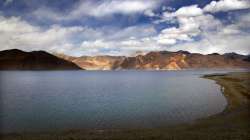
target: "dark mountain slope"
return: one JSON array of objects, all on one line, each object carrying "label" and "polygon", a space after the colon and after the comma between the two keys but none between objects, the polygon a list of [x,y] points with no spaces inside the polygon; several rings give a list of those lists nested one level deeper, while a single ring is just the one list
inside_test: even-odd
[{"label": "dark mountain slope", "polygon": [[80,69],[78,66],[71,62],[61,59],[46,52],[42,51],[25,52],[20,50],[14,49],[12,50],[10,50],[0,51],[0,70],[69,70]]}]

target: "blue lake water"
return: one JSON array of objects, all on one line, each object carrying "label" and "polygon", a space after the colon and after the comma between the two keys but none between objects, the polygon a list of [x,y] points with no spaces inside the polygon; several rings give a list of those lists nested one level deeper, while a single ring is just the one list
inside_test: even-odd
[{"label": "blue lake water", "polygon": [[1,108],[0,120],[2,132],[47,131],[77,129],[136,128],[151,128],[168,126],[168,125],[192,121],[196,119],[206,117],[223,111],[227,104],[226,100],[220,91],[220,86],[211,80],[200,78],[203,74],[223,72],[226,71],[128,71],[34,71],[1,71],[0,76]]}]

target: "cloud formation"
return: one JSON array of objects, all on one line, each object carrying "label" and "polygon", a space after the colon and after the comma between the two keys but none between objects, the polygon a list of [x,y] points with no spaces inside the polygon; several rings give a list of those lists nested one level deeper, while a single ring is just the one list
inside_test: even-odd
[{"label": "cloud formation", "polygon": [[[242,0],[223,0],[215,2],[213,1],[203,8],[198,7],[198,5],[194,5],[182,7],[174,12],[165,12],[159,22],[166,22],[176,20],[179,25],[178,27],[167,28],[162,30],[158,36],[158,40],[161,44],[172,45],[167,49],[174,51],[181,50],[185,50],[193,52],[202,53],[210,53],[217,52],[221,53],[230,52],[236,52],[244,54],[248,54],[250,51],[250,46],[248,45],[250,37],[249,32],[245,32],[242,28],[249,29],[250,25],[249,18],[249,13],[240,15],[236,20],[230,21],[233,23],[226,25],[221,21],[213,16],[210,12],[213,13],[223,11],[237,10],[241,9],[245,9],[249,8],[249,2]],[[199,39],[195,41],[195,37],[199,37]],[[183,43],[177,43],[181,41]]]},{"label": "cloud formation", "polygon": [[[85,25],[70,25],[66,26],[56,23],[51,24],[45,27],[33,24],[21,17],[8,17],[0,14],[0,38],[1,50],[16,48],[29,51],[36,50],[45,50],[51,52],[63,53],[76,56],[87,55],[134,55],[137,51],[144,52],[166,50],[172,51],[185,50],[193,52],[206,54],[215,52],[219,53],[234,52],[245,54],[250,54],[250,10],[249,1],[245,0],[222,0],[215,2],[213,1],[201,8],[198,4],[183,6],[178,9],[173,8],[159,7],[160,1],[156,1],[126,0],[122,1],[108,0],[97,3],[89,1],[81,1],[74,9],[69,11],[66,15],[52,12],[51,9],[45,10],[45,7],[41,7],[33,11],[42,18],[45,16],[54,20],[71,20],[78,17],[90,16],[94,18],[104,18],[118,14],[122,14],[131,16],[140,13],[151,20],[151,23],[144,23],[133,25],[129,25],[125,27],[107,26],[93,27]],[[220,12],[232,11],[234,10],[246,10],[243,12],[238,12],[237,16],[233,17],[228,15],[222,19],[218,18],[213,14]],[[157,29],[160,24],[168,25],[161,28]],[[153,11],[158,7],[159,12]],[[227,20],[226,24],[223,20]]]},{"label": "cloud formation", "polygon": [[151,11],[157,8],[162,0],[109,0],[98,2],[96,4],[96,2],[92,0],[88,0],[86,1],[81,1],[76,5],[73,8],[70,12],[62,13],[54,11],[45,7],[42,7],[38,9],[33,12],[34,15],[40,18],[45,18],[53,20],[72,20],[86,17],[87,16],[97,18],[109,17],[115,14],[119,14],[128,15],[140,13],[153,14],[148,12]]},{"label": "cloud formation", "polygon": [[166,12],[164,13],[164,17],[168,18],[173,17],[187,17],[194,16],[198,16],[203,14],[203,10],[202,9],[197,6],[199,5],[192,5],[190,6],[186,6],[181,8],[174,12]]},{"label": "cloud formation", "polygon": [[120,13],[121,14],[129,14],[141,12],[148,10],[153,9],[156,7],[156,1],[148,0],[143,1],[139,0],[124,0],[120,1],[115,0],[111,0],[109,1],[105,1],[101,3],[95,4],[97,3],[84,3],[86,2],[81,3],[79,7],[71,12],[71,15],[76,16],[83,14],[83,13],[90,16],[99,17]]},{"label": "cloud formation", "polygon": [[250,1],[244,0],[222,0],[218,1],[213,1],[209,4],[204,7],[204,11],[207,12],[211,12],[213,13],[222,11],[224,12],[232,10],[235,10],[246,9],[250,8]]},{"label": "cloud formation", "polygon": [[42,50],[53,51],[54,49],[63,50],[64,46],[68,46],[69,40],[76,34],[85,30],[84,29],[83,27],[62,27],[55,25],[51,26],[49,29],[45,30],[39,27],[31,25],[31,24],[16,17],[6,18],[2,16],[0,16],[0,39],[1,49],[4,50],[4,49],[17,48],[27,50]]},{"label": "cloud formation", "polygon": [[[105,28],[98,28],[96,29],[83,26],[75,26],[65,27],[58,25],[52,25],[48,28],[44,29],[38,26],[31,25],[31,24],[19,18],[15,17],[5,18],[7,17],[0,16],[0,44],[3,44],[0,49],[3,50],[8,49],[17,48],[29,51],[36,50],[45,50],[51,52],[65,53],[67,54],[80,56],[81,55],[95,55],[93,52],[97,49],[102,49],[109,48],[110,50],[121,47],[127,47],[133,44],[132,39],[142,38],[148,36],[156,34],[156,30],[151,26],[149,25],[131,26],[123,29]],[[101,52],[99,53],[96,52],[96,55],[101,54]],[[125,53],[122,52],[118,54]]]}]

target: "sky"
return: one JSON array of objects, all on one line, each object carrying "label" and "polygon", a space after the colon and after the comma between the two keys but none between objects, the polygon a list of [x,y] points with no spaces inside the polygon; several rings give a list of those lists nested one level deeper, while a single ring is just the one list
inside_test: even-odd
[{"label": "sky", "polygon": [[0,50],[17,49],[28,51],[44,50],[53,53],[59,53],[74,56],[81,56],[86,55],[90,56],[103,55],[109,55],[118,56],[120,55],[129,56],[152,51],[176,51],[183,50],[195,53],[209,54],[210,53],[220,53],[220,54],[233,52],[246,55],[250,53],[250,0],[0,0]]}]

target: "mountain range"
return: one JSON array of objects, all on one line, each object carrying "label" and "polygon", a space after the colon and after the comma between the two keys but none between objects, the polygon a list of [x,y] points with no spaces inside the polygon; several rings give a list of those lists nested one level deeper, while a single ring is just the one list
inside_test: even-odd
[{"label": "mountain range", "polygon": [[25,52],[17,49],[10,50],[0,51],[0,70],[62,70],[64,69],[69,70],[73,69],[96,70],[119,70],[130,69],[153,70],[171,70],[194,69],[215,69],[238,68],[250,68],[250,57],[234,53],[227,53],[222,55],[216,53],[205,55],[196,53],[192,53],[185,51],[172,52],[166,51],[150,52],[144,55],[138,55],[133,57],[119,56],[89,56],[75,57],[62,54],[52,54],[42,51]]}]

